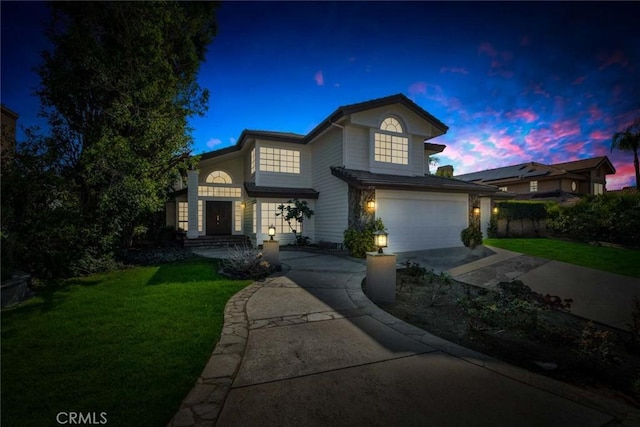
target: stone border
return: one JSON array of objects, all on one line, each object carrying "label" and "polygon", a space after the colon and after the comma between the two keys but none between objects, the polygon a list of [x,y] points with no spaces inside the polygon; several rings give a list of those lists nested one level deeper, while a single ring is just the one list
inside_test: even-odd
[{"label": "stone border", "polygon": [[224,323],[220,338],[207,364],[197,380],[195,385],[183,401],[178,411],[166,427],[195,427],[214,426],[240,366],[246,347],[248,336],[248,320],[246,312],[246,304],[250,297],[257,291],[263,287],[264,283],[255,282],[241,290],[230,298],[225,307],[224,314]]}]

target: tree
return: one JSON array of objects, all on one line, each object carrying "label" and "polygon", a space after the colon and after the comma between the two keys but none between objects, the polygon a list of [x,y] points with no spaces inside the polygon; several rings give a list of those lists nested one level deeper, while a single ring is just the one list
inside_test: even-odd
[{"label": "tree", "polygon": [[189,155],[192,141],[187,123],[189,116],[205,114],[209,93],[197,84],[197,72],[215,32],[215,3],[200,2],[159,1],[155,2],[51,2],[52,21],[46,32],[52,47],[43,54],[43,61],[37,71],[41,80],[36,92],[40,96],[43,116],[48,120],[50,133],[37,141],[38,148],[31,151],[47,161],[46,170],[55,173],[61,186],[54,193],[61,194],[54,202],[45,204],[43,210],[63,206],[67,212],[68,223],[73,222],[74,228],[67,231],[74,234],[75,258],[91,253],[98,257],[111,255],[131,241],[134,229],[149,216],[162,208],[171,185],[192,160]]},{"label": "tree", "polygon": [[623,131],[615,133],[612,139],[611,148],[612,152],[615,149],[633,152],[636,183],[636,188],[640,188],[640,166],[638,152],[640,149],[640,116],[634,120],[634,122]]},{"label": "tree", "polygon": [[282,216],[287,223],[290,229],[294,233],[295,239],[297,244],[305,244],[307,239],[297,233],[298,227],[295,228],[291,225],[293,220],[299,224],[301,229],[304,219],[305,218],[310,219],[313,214],[314,216],[314,211],[310,209],[306,201],[301,201],[297,199],[288,200],[288,205],[280,204],[277,208],[280,212],[276,213],[276,216]]}]

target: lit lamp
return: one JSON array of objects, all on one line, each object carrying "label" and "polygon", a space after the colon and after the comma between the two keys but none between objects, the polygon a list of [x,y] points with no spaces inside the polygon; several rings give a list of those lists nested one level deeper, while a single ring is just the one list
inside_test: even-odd
[{"label": "lit lamp", "polygon": [[268,235],[270,236],[270,240],[273,241],[273,240],[274,235],[275,237],[276,229],[274,225],[270,225],[268,229]]},{"label": "lit lamp", "polygon": [[480,214],[480,208],[476,206],[477,207],[473,207],[473,214],[477,216],[478,215]]},{"label": "lit lamp", "polygon": [[367,201],[367,209],[372,210],[376,209],[375,208],[375,202],[374,200],[371,200]]},{"label": "lit lamp", "polygon": [[374,237],[374,244],[379,248],[377,253],[382,254],[383,252],[383,247],[387,247],[388,245],[388,233],[387,233],[383,231],[376,231],[373,233]]},{"label": "lit lamp", "polygon": [[498,207],[497,206],[493,208],[493,213],[497,215],[499,211]]}]

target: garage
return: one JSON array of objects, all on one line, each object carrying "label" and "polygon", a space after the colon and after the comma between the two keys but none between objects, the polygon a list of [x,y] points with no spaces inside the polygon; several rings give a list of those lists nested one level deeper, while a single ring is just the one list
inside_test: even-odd
[{"label": "garage", "polygon": [[381,218],[386,227],[389,234],[388,252],[403,252],[408,251],[462,246],[459,233],[468,226],[468,195],[464,193],[450,193],[386,190],[376,190],[376,217]]}]

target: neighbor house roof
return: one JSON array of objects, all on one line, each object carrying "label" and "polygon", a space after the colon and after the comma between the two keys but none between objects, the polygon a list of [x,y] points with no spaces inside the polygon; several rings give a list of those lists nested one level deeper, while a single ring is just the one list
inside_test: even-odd
[{"label": "neighbor house roof", "polygon": [[[249,139],[254,138],[303,144],[307,144],[335,123],[344,117],[359,112],[394,104],[401,104],[421,117],[430,122],[442,133],[446,133],[448,129],[446,125],[401,93],[389,96],[359,103],[340,106],[330,115],[306,135],[286,132],[278,132],[258,130],[243,130],[235,145],[202,154],[201,159],[207,159],[240,150]],[[425,149],[429,149],[440,152],[444,149],[445,145],[433,144],[425,145]]]},{"label": "neighbor house roof", "polygon": [[447,178],[434,175],[416,176],[403,176],[372,173],[367,171],[349,169],[342,167],[331,167],[332,174],[353,186],[360,189],[392,189],[426,191],[439,191],[473,193],[494,193],[499,192],[497,188],[493,186],[472,183],[451,178]]},{"label": "neighbor house roof", "polygon": [[564,176],[578,180],[585,180],[584,176],[577,174],[577,172],[595,168],[602,164],[606,165],[611,173],[615,173],[615,169],[607,157],[603,156],[575,161],[548,165],[535,162],[525,163],[487,170],[472,173],[457,175],[455,178],[470,182],[474,182],[491,183],[496,184],[500,182],[511,181],[515,179],[522,180],[522,179]]},{"label": "neighbor house roof", "polygon": [[261,197],[284,198],[295,198],[314,199],[318,199],[319,194],[316,190],[309,188],[278,187],[258,186],[251,182],[245,182],[244,185],[246,191],[249,197]]}]

